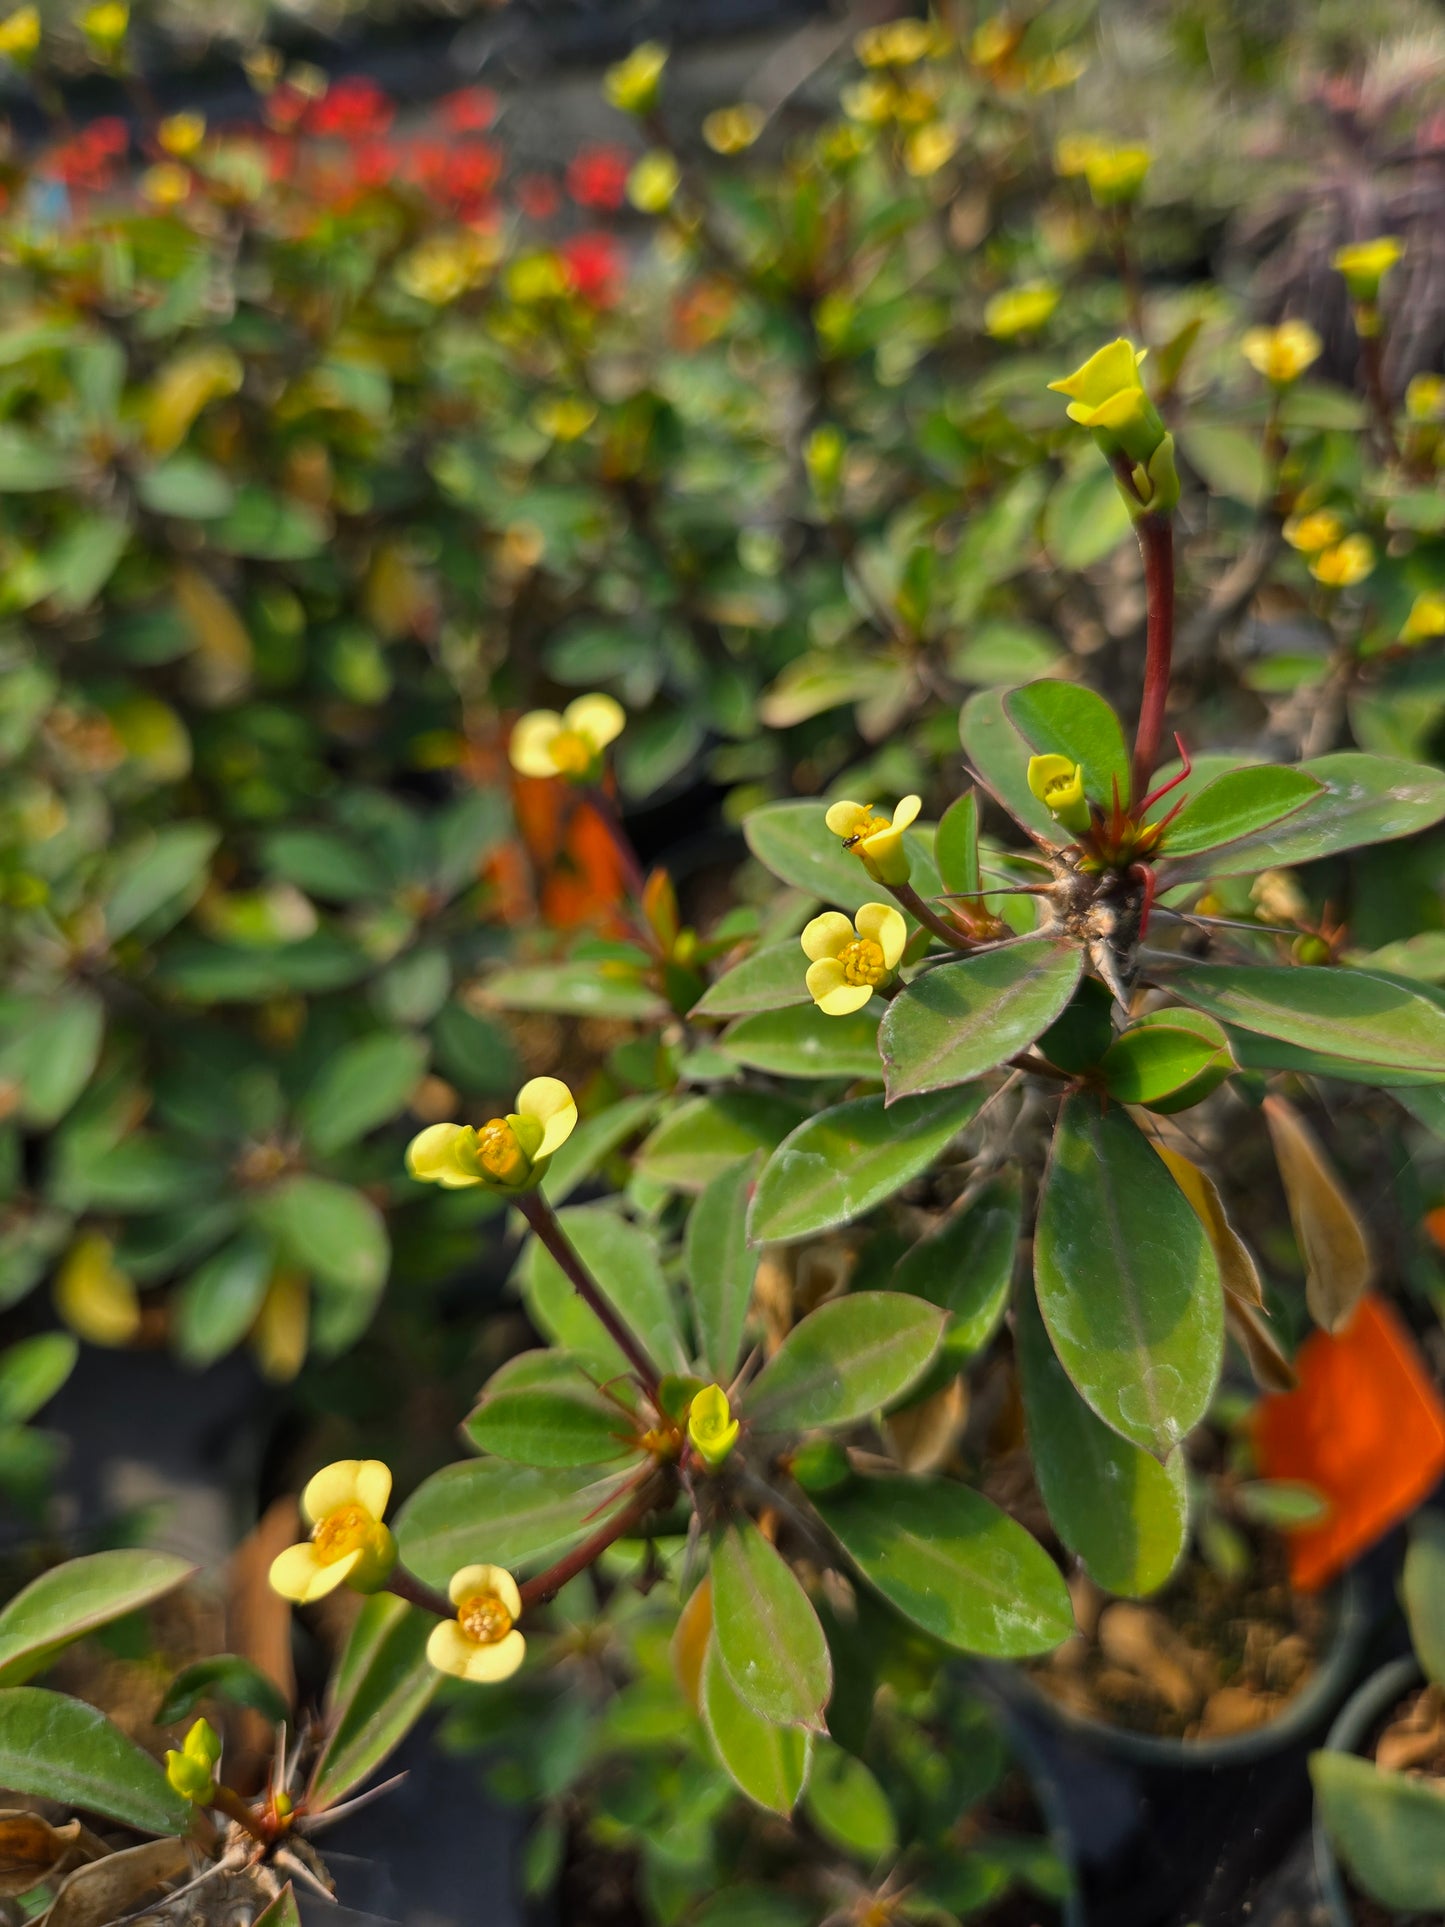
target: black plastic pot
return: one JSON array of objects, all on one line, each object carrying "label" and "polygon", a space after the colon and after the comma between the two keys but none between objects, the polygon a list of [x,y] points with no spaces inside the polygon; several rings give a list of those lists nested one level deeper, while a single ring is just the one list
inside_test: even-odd
[{"label": "black plastic pot", "polygon": [[[1387,1663],[1365,1680],[1349,1698],[1329,1729],[1324,1745],[1327,1751],[1360,1753],[1374,1726],[1423,1679],[1420,1667],[1412,1655]],[[1316,1810],[1313,1822],[1313,1852],[1316,1875],[1330,1927],[1355,1927],[1355,1917],[1335,1853]]]},{"label": "black plastic pot", "polygon": [[1279,1718],[1251,1732],[1215,1741],[1180,1741],[1142,1735],[1068,1712],[1047,1696],[1021,1668],[987,1665],[984,1678],[1026,1759],[1036,1760],[1037,1783],[1052,1788],[1051,1798],[1073,1843],[1079,1886],[1079,1922],[1098,1927],[1237,1927],[1291,1839],[1305,1827],[1311,1807],[1306,1755],[1319,1742],[1358,1671],[1371,1622],[1365,1587],[1351,1575],[1336,1590],[1332,1633],[1319,1669]]}]

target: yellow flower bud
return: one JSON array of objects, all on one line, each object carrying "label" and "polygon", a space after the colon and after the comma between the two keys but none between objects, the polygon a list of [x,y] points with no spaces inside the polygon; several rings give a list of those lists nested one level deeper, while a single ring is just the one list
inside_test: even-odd
[{"label": "yellow flower bud", "polygon": [[1256,372],[1275,385],[1282,387],[1298,379],[1318,358],[1322,351],[1322,342],[1314,329],[1304,320],[1287,320],[1274,327],[1256,327],[1247,331],[1241,341],[1241,352]]},{"label": "yellow flower bud", "polygon": [[690,1404],[687,1425],[688,1437],[695,1451],[709,1469],[715,1469],[731,1454],[740,1430],[740,1422],[732,1417],[728,1396],[721,1386],[713,1383],[696,1393]]},{"label": "yellow flower bud", "polygon": [[197,112],[181,112],[162,119],[157,129],[157,140],[163,151],[178,159],[186,158],[198,150],[206,133],[206,116]]},{"label": "yellow flower bud", "polygon": [[191,193],[192,179],[190,172],[176,161],[166,161],[145,169],[140,179],[140,193],[152,205],[163,208],[175,207],[185,202]]},{"label": "yellow flower bud", "polygon": [[915,131],[904,142],[903,157],[905,169],[912,178],[926,179],[937,173],[955,154],[961,142],[961,132],[944,121],[936,121]]},{"label": "yellow flower bud", "polygon": [[854,921],[837,911],[828,911],[811,920],[802,931],[799,944],[810,961],[805,981],[815,1004],[828,1015],[844,1015],[866,1006],[876,989],[890,980],[902,958],[907,940],[907,925],[900,911],[891,905],[869,903],[861,906]]},{"label": "yellow flower bud", "polygon": [[668,57],[667,49],[659,42],[649,41],[640,44],[622,61],[610,67],[604,75],[603,90],[606,98],[617,110],[637,115],[650,113],[658,102],[662,76]]},{"label": "yellow flower bud", "polygon": [[630,203],[642,213],[661,214],[671,205],[680,184],[680,173],[673,156],[662,150],[652,150],[638,160],[628,178],[627,191]]},{"label": "yellow flower bud", "polygon": [[702,124],[703,139],[712,150],[721,155],[733,155],[744,151],[756,142],[766,123],[766,116],[759,107],[749,104],[739,104],[719,109],[707,115]]},{"label": "yellow flower bud", "polygon": [[1172,440],[1142,385],[1138,369],[1145,356],[1121,337],[1098,351],[1071,375],[1047,386],[1069,397],[1068,418],[1091,430],[1101,451],[1112,460],[1121,455],[1128,458],[1138,493],[1135,498],[1123,490],[1132,512],[1142,507],[1163,512],[1172,508],[1178,500],[1178,479],[1173,465]]},{"label": "yellow flower bud", "polygon": [[1407,386],[1405,396],[1405,410],[1407,418],[1411,423],[1430,423],[1445,418],[1445,376],[1424,372],[1412,378]]},{"label": "yellow flower bud", "polygon": [[869,76],[844,88],[839,98],[844,114],[850,119],[868,126],[880,126],[886,124],[893,116],[897,95],[893,84],[888,80],[875,76]]},{"label": "yellow flower bud", "polygon": [[476,1563],[456,1571],[449,1584],[448,1596],[457,1610],[454,1618],[440,1621],[428,1637],[427,1660],[436,1670],[476,1683],[499,1683],[515,1673],[525,1656],[525,1639],[515,1625],[523,1610],[522,1596],[513,1575],[503,1567]]},{"label": "yellow flower bud", "polygon": [[99,0],[98,4],[92,5],[80,16],[79,25],[95,51],[102,54],[111,54],[123,44],[129,27],[129,6],[121,0]]},{"label": "yellow flower bud", "polygon": [[141,1317],[135,1282],[115,1262],[113,1241],[97,1232],[82,1232],[70,1246],[55,1278],[54,1295],[56,1308],[63,1320],[77,1335],[94,1344],[110,1347],[127,1345],[139,1329]]},{"label": "yellow flower bud", "polygon": [[221,1758],[222,1748],[220,1739],[208,1722],[204,1718],[196,1720],[188,1732],[180,1750],[168,1750],[165,1757],[166,1776],[172,1788],[193,1804],[204,1805],[209,1803],[216,1791],[214,1771]]},{"label": "yellow flower bud", "polygon": [[902,799],[892,817],[874,813],[872,807],[845,800],[833,803],[826,812],[826,827],[844,840],[844,846],[858,856],[868,874],[877,881],[893,885],[907,883],[910,873],[910,862],[902,841],[904,833],[916,819],[921,808],[921,799],[914,794]]},{"label": "yellow flower bud", "polygon": [[1416,597],[1400,633],[1399,642],[1409,645],[1445,635],[1445,592],[1425,592]]},{"label": "yellow flower bud", "polygon": [[1145,146],[1109,146],[1095,143],[1085,158],[1083,172],[1095,205],[1102,207],[1122,205],[1138,198],[1152,164],[1152,152]]},{"label": "yellow flower bud", "polygon": [[42,34],[41,22],[38,10],[34,5],[23,5],[0,22],[0,54],[21,66],[27,65],[40,46]]},{"label": "yellow flower bud", "polygon": [[1009,340],[1021,335],[1035,332],[1047,322],[1057,307],[1060,299],[1060,290],[1048,283],[1032,283],[999,293],[990,299],[984,310],[984,328],[994,339]]},{"label": "yellow flower bud", "polygon": [[1320,509],[1289,517],[1283,525],[1282,533],[1286,542],[1301,553],[1312,554],[1331,547],[1340,541],[1344,533],[1344,525],[1336,513],[1327,509]]},{"label": "yellow flower bud", "polygon": [[842,432],[833,424],[822,424],[809,435],[803,450],[804,463],[813,492],[826,508],[834,503],[841,487],[846,453],[846,444]]},{"label": "yellow flower bud", "polygon": [[870,68],[916,64],[935,50],[935,36],[930,23],[917,19],[901,19],[866,29],[855,38],[854,51],[861,64]]},{"label": "yellow flower bud", "polygon": [[1084,788],[1082,767],[1067,756],[1057,754],[1033,755],[1028,764],[1027,779],[1030,790],[1066,829],[1080,835],[1090,828],[1092,819]]},{"label": "yellow flower bud", "polygon": [[477,236],[469,233],[431,235],[400,258],[395,269],[396,280],[406,293],[433,306],[441,307],[449,304],[482,279],[491,263]]},{"label": "yellow flower bud", "polygon": [[1331,265],[1344,276],[1351,297],[1358,303],[1372,305],[1378,301],[1384,275],[1404,254],[1404,243],[1395,236],[1384,236],[1342,247],[1331,256]]},{"label": "yellow flower bud", "polygon": [[1309,565],[1311,574],[1326,587],[1336,588],[1354,586],[1368,577],[1375,567],[1375,551],[1368,537],[1356,532],[1336,545],[1319,553]]},{"label": "yellow flower bud", "polygon": [[536,305],[561,299],[567,292],[569,284],[566,265],[556,253],[549,251],[536,251],[521,256],[508,267],[505,278],[505,290],[511,300],[522,306]]}]

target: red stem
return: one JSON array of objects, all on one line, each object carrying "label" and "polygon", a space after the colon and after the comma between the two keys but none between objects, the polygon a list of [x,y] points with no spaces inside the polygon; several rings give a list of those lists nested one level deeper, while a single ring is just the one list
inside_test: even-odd
[{"label": "red stem", "polygon": [[1173,524],[1169,514],[1145,513],[1136,518],[1135,526],[1145,572],[1147,623],[1146,661],[1139,719],[1133,755],[1131,800],[1136,808],[1145,795],[1157,762],[1170,683],[1175,607]]},{"label": "red stem", "polygon": [[632,1366],[646,1390],[655,1400],[660,1376],[650,1358],[607,1301],[560,1225],[553,1210],[537,1189],[519,1194],[516,1202],[537,1237],[549,1252],[583,1301],[594,1314]]},{"label": "red stem", "polygon": [[630,1504],[569,1553],[545,1570],[523,1583],[519,1589],[524,1610],[547,1603],[574,1577],[591,1566],[612,1544],[629,1533],[656,1505],[655,1481],[649,1476]]},{"label": "red stem", "polygon": [[440,1592],[427,1586],[403,1567],[396,1565],[388,1577],[384,1589],[413,1605],[444,1619],[454,1616],[454,1607],[447,1597]]},{"label": "red stem", "polygon": [[249,1835],[263,1846],[268,1848],[272,1843],[272,1837],[259,1816],[231,1789],[218,1783],[214,1788],[209,1804],[212,1808],[225,1814],[240,1825]]},{"label": "red stem", "polygon": [[922,899],[910,882],[896,885],[890,884],[885,886],[905,910],[932,933],[956,950],[972,950],[972,942],[955,927],[951,926]]}]

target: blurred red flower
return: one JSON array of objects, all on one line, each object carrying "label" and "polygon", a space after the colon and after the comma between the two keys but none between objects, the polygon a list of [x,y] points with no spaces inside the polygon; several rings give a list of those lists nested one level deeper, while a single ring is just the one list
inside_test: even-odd
[{"label": "blurred red flower", "polygon": [[581,206],[611,210],[621,208],[625,197],[626,186],[633,162],[627,150],[616,146],[597,146],[580,150],[570,163],[566,175],[567,190],[572,199]]},{"label": "blurred red flower", "polygon": [[615,306],[623,276],[624,260],[615,238],[604,232],[589,232],[572,237],[561,245],[559,252],[566,265],[573,290],[583,300],[599,310]]},{"label": "blurred red flower", "polygon": [[485,87],[477,86],[456,91],[442,98],[437,104],[437,110],[444,125],[454,132],[465,133],[479,133],[487,130],[495,119],[498,106],[497,96]]},{"label": "blurred red flower", "polygon": [[503,171],[503,155],[496,146],[481,142],[470,142],[450,150],[439,184],[439,192],[461,212],[477,209],[490,195]]},{"label": "blurred red flower", "polygon": [[540,174],[528,174],[517,182],[517,199],[523,213],[534,220],[545,221],[555,214],[560,204],[560,194],[556,183],[548,176]]},{"label": "blurred red flower", "polygon": [[388,130],[395,117],[395,106],[390,98],[374,81],[364,76],[353,76],[334,82],[307,115],[308,130],[318,136],[339,138],[350,141],[380,136]]},{"label": "blurred red flower", "polygon": [[118,116],[106,116],[89,123],[69,139],[53,149],[45,161],[43,171],[57,178],[70,188],[101,191],[111,186],[115,178],[119,158],[125,154],[129,144],[129,132],[126,122]]}]

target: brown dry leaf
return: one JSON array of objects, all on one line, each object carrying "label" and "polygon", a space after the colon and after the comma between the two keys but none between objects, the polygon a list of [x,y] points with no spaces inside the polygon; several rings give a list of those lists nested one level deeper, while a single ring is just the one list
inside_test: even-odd
[{"label": "brown dry leaf", "polygon": [[28,1892],[49,1877],[53,1877],[75,1849],[79,1823],[73,1821],[66,1827],[56,1828],[38,1814],[19,1809],[2,1809],[0,1813],[0,1896],[13,1897]]},{"label": "brown dry leaf", "polygon": [[200,1868],[194,1847],[182,1839],[166,1838],[142,1843],[75,1870],[62,1884],[44,1920],[44,1927],[107,1927],[190,1879]]},{"label": "brown dry leaf", "polygon": [[1263,1106],[1296,1237],[1306,1266],[1306,1298],[1311,1317],[1326,1331],[1337,1332],[1344,1326],[1371,1282],[1373,1265],[1365,1234],[1341,1185],[1313,1134],[1286,1100],[1271,1095]]},{"label": "brown dry leaf", "polygon": [[232,603],[202,570],[185,564],[175,570],[173,589],[177,610],[194,640],[192,663],[197,700],[209,705],[221,705],[235,700],[249,685],[254,656],[251,638]]},{"label": "brown dry leaf", "polygon": [[1156,1152],[1165,1163],[1203,1225],[1215,1254],[1224,1290],[1229,1297],[1248,1306],[1263,1307],[1263,1295],[1258,1272],[1248,1248],[1229,1223],[1218,1191],[1211,1178],[1189,1159],[1153,1139]]},{"label": "brown dry leaf", "polygon": [[1225,1311],[1227,1327],[1246,1355],[1253,1377],[1262,1390],[1273,1392],[1287,1392],[1295,1389],[1298,1382],[1293,1367],[1269,1329],[1264,1315],[1252,1307],[1233,1300],[1226,1300]]},{"label": "brown dry leaf", "polygon": [[770,1357],[781,1345],[792,1326],[792,1295],[793,1289],[792,1254],[787,1246],[769,1245],[763,1248],[755,1273],[753,1289],[753,1303],[763,1321],[765,1350]]},{"label": "brown dry leaf", "polygon": [[968,1422],[969,1404],[965,1383],[960,1375],[931,1395],[885,1419],[885,1429],[901,1469],[910,1474],[923,1475],[937,1471],[951,1455]]},{"label": "brown dry leaf", "polygon": [[689,1598],[678,1619],[671,1645],[672,1664],[681,1690],[695,1712],[700,1711],[700,1691],[702,1670],[713,1624],[711,1578],[705,1575]]}]

